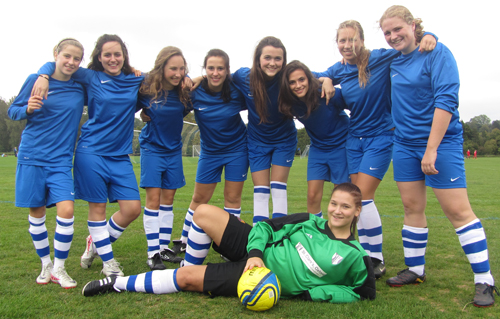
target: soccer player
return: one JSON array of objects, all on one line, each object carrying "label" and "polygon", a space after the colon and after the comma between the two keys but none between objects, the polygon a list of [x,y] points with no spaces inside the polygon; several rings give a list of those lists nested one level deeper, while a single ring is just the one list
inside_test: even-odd
[{"label": "soccer player", "polygon": [[190,238],[194,229],[199,226],[207,233],[203,236],[209,245],[213,241],[214,249],[229,258],[232,262],[217,264],[200,265],[150,272],[128,277],[109,277],[105,279],[89,282],[82,291],[85,297],[109,292],[132,291],[160,294],[190,291],[202,292],[214,296],[237,296],[237,283],[243,272],[254,267],[267,267],[276,274],[281,283],[281,296],[286,298],[297,296],[305,300],[326,301],[333,303],[353,302],[365,299],[374,299],[376,294],[375,281],[370,258],[354,237],[354,228],[361,209],[361,195],[358,187],[349,183],[343,183],[334,188],[330,201],[327,220],[308,213],[300,213],[258,222],[253,228],[235,216],[219,208],[208,205],[200,205],[194,215]]},{"label": "soccer player", "polygon": [[[29,229],[36,251],[42,262],[42,271],[35,281],[39,284],[56,283],[67,289],[76,287],[78,283],[68,275],[64,267],[72,242],[74,231],[74,185],[71,171],[73,155],[80,119],[82,115],[84,103],[84,90],[82,86],[71,79],[72,74],[77,70],[83,57],[84,49],[80,42],[71,38],[65,38],[54,47],[55,69],[47,75],[40,76],[40,80],[50,83],[51,90],[44,100],[41,95],[31,95],[32,88],[39,75],[33,74],[28,77],[16,98],[8,110],[9,117],[14,120],[28,120],[22,135],[16,174],[16,207],[29,207]],[[46,225],[46,208],[57,207],[56,226],[54,240],[54,262],[52,263]]]},{"label": "soccer player", "polygon": [[[94,258],[99,255],[103,262],[103,272],[106,276],[113,275],[123,275],[120,265],[114,258],[111,244],[120,237],[128,225],[141,214],[141,205],[137,182],[128,154],[132,153],[133,125],[136,110],[138,91],[144,76],[135,76],[129,61],[128,51],[121,38],[116,35],[103,34],[97,41],[87,69],[79,68],[71,78],[85,86],[88,96],[88,109],[89,119],[82,127],[74,161],[75,197],[89,202],[88,228],[90,235],[87,239],[86,249],[81,259],[81,268],[89,268]],[[106,203],[109,197],[109,203],[118,202],[119,209],[106,223]],[[51,74],[54,69],[54,63],[48,63],[39,70],[39,74]],[[36,86],[33,91],[44,97],[47,91],[47,86],[41,87]],[[37,83],[45,84],[39,79]]]},{"label": "soccer player", "polygon": [[284,68],[280,91],[280,112],[290,119],[294,117],[302,123],[311,139],[311,143],[308,161],[307,176],[308,185],[307,202],[307,209],[309,213],[322,217],[321,204],[323,193],[324,181],[330,181],[336,185],[348,181],[347,159],[345,146],[349,122],[349,118],[343,110],[344,106],[340,91],[335,96],[335,101],[331,98],[327,105],[325,98],[320,98],[321,93],[319,81],[313,75],[307,66],[298,61],[292,61]]},{"label": "soccer player", "polygon": [[187,65],[181,50],[171,45],[162,49],[156,59],[153,69],[149,72],[140,89],[139,107],[143,108],[149,120],[139,136],[141,151],[141,174],[140,187],[146,188],[146,205],[144,211],[143,222],[148,244],[148,258],[147,263],[151,270],[167,269],[161,259],[171,262],[181,262],[181,258],[175,256],[174,252],[168,248],[173,225],[173,203],[176,190],[184,186],[185,182],[182,163],[182,141],[181,134],[183,126],[183,118],[191,111],[192,107],[190,102],[189,91],[182,88],[182,84],[187,72]]},{"label": "soccer player", "polygon": [[241,68],[234,73],[233,80],[236,87],[243,93],[248,111],[248,142],[249,162],[254,188],[254,214],[253,223],[269,218],[269,199],[272,194],[273,209],[272,218],[286,215],[288,210],[287,201],[287,183],[289,172],[293,162],[297,143],[296,129],[293,121],[284,117],[279,111],[278,99],[282,70],[287,61],[285,47],[279,39],[270,36],[262,39],[255,49],[252,69]]},{"label": "soccer player", "polygon": [[[231,79],[228,54],[219,49],[212,49],[206,55],[203,66],[206,72],[206,76],[202,81],[200,86],[192,92],[191,98],[193,103],[196,121],[200,130],[201,150],[197,171],[194,193],[186,217],[180,241],[174,241],[173,251],[178,253],[185,249],[194,211],[198,206],[209,202],[217,185],[221,180],[222,170],[224,169],[225,180],[224,193],[224,210],[239,217],[241,212],[241,198],[244,182],[247,178],[248,168],[247,132],[246,127],[239,113],[245,108],[245,102],[242,95],[236,88]],[[185,259],[189,260],[192,256],[187,254]]]},{"label": "soccer player", "polygon": [[497,291],[491,274],[485,233],[480,221],[473,212],[468,199],[463,154],[462,156],[463,134],[458,111],[458,97],[460,84],[457,65],[451,51],[440,42],[432,52],[421,54],[418,51],[423,32],[420,19],[415,19],[407,8],[400,6],[391,6],[382,16],[379,22],[387,43],[403,54],[392,61],[391,70],[393,117],[396,128],[394,150],[394,176],[400,192],[405,211],[404,224],[402,232],[406,269],[400,271],[398,275],[387,280],[387,284],[394,287],[410,284],[420,284],[426,280],[425,267],[425,251],[427,243],[428,231],[425,213],[426,199],[426,185],[432,188],[445,214],[455,229],[459,240],[472,268],[476,290],[474,301],[474,306],[487,307],[494,304],[493,292]]},{"label": "soccer player", "polygon": [[473,154],[474,157],[472,158],[477,159],[477,150],[474,150],[474,156]]},{"label": "soccer player", "polygon": [[470,159],[470,151],[468,148],[466,155],[467,153],[467,159]]},{"label": "soccer player", "polygon": [[[360,23],[354,20],[349,20],[340,24],[337,31],[336,40],[339,50],[346,64],[339,62],[330,67],[326,72],[314,74],[322,81],[327,98],[334,89],[333,85],[341,84],[342,90],[342,96],[350,112],[349,132],[346,145],[348,168],[351,180],[355,184],[360,187],[363,197],[363,209],[357,224],[359,241],[371,257],[374,265],[375,276],[380,279],[386,272],[382,250],[383,235],[381,219],[374,201],[375,193],[391,162],[394,131],[394,124],[392,120],[391,113],[389,66],[392,60],[401,54],[395,50],[378,49],[370,51],[364,45],[364,33]],[[435,44],[434,36],[427,35],[428,44],[422,45],[423,50],[433,48]]]}]

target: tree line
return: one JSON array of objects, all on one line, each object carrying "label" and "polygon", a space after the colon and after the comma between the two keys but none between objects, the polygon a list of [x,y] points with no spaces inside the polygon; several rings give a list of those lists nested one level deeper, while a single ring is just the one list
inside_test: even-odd
[{"label": "tree line", "polygon": [[[464,142],[463,147],[465,153],[468,149],[472,152],[476,149],[480,155],[500,155],[500,120],[491,121],[489,117],[485,115],[480,115],[474,117],[467,122],[462,121]],[[26,125],[26,120],[20,121],[13,121],[8,117],[7,110],[16,97],[6,101],[0,97],[0,152],[5,153],[12,153],[15,147],[19,148],[22,132]],[[196,126],[184,125],[183,134],[183,144],[184,142],[183,155],[192,155],[192,145],[199,145],[200,141]],[[301,153],[310,142],[309,136],[307,135],[306,130],[303,128],[298,130],[298,136],[297,155]],[[134,134],[133,151],[136,154],[140,153],[140,147],[138,141],[138,134]],[[88,120],[87,107],[85,107],[80,121],[79,134],[81,126]],[[144,125],[142,121],[136,118],[134,124],[134,129],[140,131]],[[184,120],[195,123],[194,114],[190,113]]]}]

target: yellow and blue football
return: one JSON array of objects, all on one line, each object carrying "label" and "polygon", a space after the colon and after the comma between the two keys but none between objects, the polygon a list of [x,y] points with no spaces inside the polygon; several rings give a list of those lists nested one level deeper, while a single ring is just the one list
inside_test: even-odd
[{"label": "yellow and blue football", "polygon": [[280,283],[277,277],[270,269],[262,267],[255,267],[249,270],[248,270],[240,277],[237,288],[238,296],[242,304],[247,308],[254,311],[264,311],[273,307],[278,301],[280,297],[281,289]]}]

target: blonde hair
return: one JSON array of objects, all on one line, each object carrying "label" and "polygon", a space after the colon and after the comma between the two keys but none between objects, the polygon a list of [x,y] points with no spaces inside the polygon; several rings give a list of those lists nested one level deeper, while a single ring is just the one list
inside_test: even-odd
[{"label": "blonde hair", "polygon": [[[155,61],[155,64],[153,68],[146,77],[141,86],[139,92],[144,95],[152,96],[151,102],[167,95],[167,91],[164,87],[164,69],[170,58],[177,56],[182,57],[185,67],[185,74],[188,74],[187,64],[182,52],[179,48],[172,46],[167,46],[160,51]],[[179,85],[174,88],[178,93],[180,100],[187,109],[187,103],[190,102],[189,92],[182,89],[183,76]]]},{"label": "blonde hair", "polygon": [[57,55],[66,47],[69,45],[72,45],[78,48],[82,51],[82,61],[83,59],[84,53],[84,49],[82,44],[77,40],[73,38],[65,38],[61,40],[53,49],[54,54]]},{"label": "blonde hair", "polygon": [[419,18],[414,18],[410,11],[406,7],[399,5],[395,5],[388,8],[384,13],[380,19],[379,24],[380,28],[382,28],[382,24],[385,19],[397,17],[403,20],[409,25],[415,22],[415,29],[414,34],[417,44],[421,42],[424,33],[423,29],[422,20]]},{"label": "blonde hair", "polygon": [[[370,73],[367,68],[369,60],[370,55],[370,51],[363,44],[357,57],[356,63],[358,70],[358,76],[359,86],[362,88],[366,87],[366,86],[369,81]],[[338,44],[338,38],[340,30],[348,28],[352,28],[355,32],[355,36],[359,35],[360,40],[364,41],[364,33],[363,29],[358,21],[352,20],[348,20],[343,22],[342,22],[337,30],[337,34],[336,41]],[[354,48],[354,42],[353,45],[353,53],[356,55]]]}]

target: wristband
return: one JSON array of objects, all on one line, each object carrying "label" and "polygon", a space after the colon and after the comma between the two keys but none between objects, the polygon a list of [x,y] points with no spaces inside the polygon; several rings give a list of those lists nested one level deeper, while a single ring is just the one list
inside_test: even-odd
[{"label": "wristband", "polygon": [[45,76],[41,74],[41,75],[38,76],[41,77],[47,80],[48,82],[49,78],[48,76]]}]

